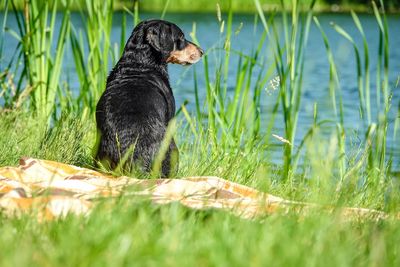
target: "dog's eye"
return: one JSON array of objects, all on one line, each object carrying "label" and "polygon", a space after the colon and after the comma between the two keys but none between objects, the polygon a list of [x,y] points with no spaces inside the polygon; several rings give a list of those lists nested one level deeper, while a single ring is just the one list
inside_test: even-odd
[{"label": "dog's eye", "polygon": [[182,39],[178,39],[176,43],[177,49],[179,50],[183,50],[185,47],[185,41],[182,37]]}]

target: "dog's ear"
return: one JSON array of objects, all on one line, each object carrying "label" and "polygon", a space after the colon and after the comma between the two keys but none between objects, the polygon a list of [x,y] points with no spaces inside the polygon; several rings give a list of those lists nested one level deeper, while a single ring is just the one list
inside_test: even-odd
[{"label": "dog's ear", "polygon": [[159,30],[154,27],[150,27],[147,32],[146,37],[147,42],[152,46],[155,50],[160,52],[161,50],[160,39],[159,34]]}]

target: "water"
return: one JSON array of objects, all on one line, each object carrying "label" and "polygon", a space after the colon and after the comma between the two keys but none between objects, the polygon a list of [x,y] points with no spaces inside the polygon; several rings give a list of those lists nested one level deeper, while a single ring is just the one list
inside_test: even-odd
[{"label": "water", "polygon": [[[318,17],[322,26],[325,30],[331,45],[336,61],[343,94],[343,102],[348,140],[357,140],[358,135],[362,140],[365,131],[359,116],[359,104],[354,53],[352,45],[329,26],[332,21],[346,29],[360,47],[363,41],[355,26],[350,15],[334,14],[320,14]],[[312,123],[314,102],[318,104],[318,113],[319,119],[333,119],[333,113],[328,89],[329,71],[329,66],[326,52],[321,35],[317,27],[313,25],[310,32],[309,40],[306,52],[307,58],[305,66],[303,94],[296,138],[297,145],[301,141]],[[203,49],[207,51],[212,74],[217,59],[215,55],[219,52],[212,47],[221,47],[220,27],[215,14],[167,14],[166,19],[175,23],[181,27],[188,37],[194,22],[196,23],[197,37]],[[393,134],[394,120],[397,115],[397,110],[400,105],[400,87],[395,87],[400,75],[400,16],[391,14],[388,18],[390,33],[390,85],[393,90],[392,104],[389,115],[390,119],[388,134],[389,153],[393,148],[394,154],[394,167],[400,170],[400,142],[393,141]],[[194,106],[193,71],[195,67],[199,81],[199,86],[201,102],[205,96],[204,69],[202,61],[194,66],[189,67],[175,66],[169,66],[170,78],[178,108],[185,101],[189,101],[188,107],[190,111]],[[233,25],[233,32],[242,25],[239,33],[232,36],[232,50],[248,55],[256,48],[263,29],[260,23],[255,27],[253,15],[240,15],[234,16]],[[379,44],[378,29],[373,15],[359,15],[367,37],[370,52],[371,80],[371,96],[372,114],[376,114],[375,94],[377,53]],[[70,50],[66,55],[63,80],[68,80],[71,89],[79,91],[79,83],[74,71],[74,64]],[[17,42],[10,34],[6,36],[3,57],[0,62],[0,72],[14,53]],[[262,97],[262,108],[263,118],[267,119],[277,95],[278,91],[271,91]],[[112,42],[118,43],[120,38],[122,14],[117,12],[114,17],[112,36]],[[231,65],[228,82],[228,91],[236,82],[236,68],[237,56],[233,55]],[[74,27],[78,30],[84,28],[79,12],[72,15]],[[283,137],[283,118],[278,116],[277,123],[274,133]],[[16,22],[13,16],[9,16],[7,26],[12,29],[16,30]],[[265,53],[264,58],[267,67],[272,64],[274,58],[269,54]],[[158,18],[159,14],[143,13],[140,19]],[[325,134],[329,136],[332,129],[327,127]],[[127,34],[132,30],[132,24],[128,24]],[[0,21],[3,21],[3,13],[0,13]],[[254,72],[257,76],[260,66]]]}]

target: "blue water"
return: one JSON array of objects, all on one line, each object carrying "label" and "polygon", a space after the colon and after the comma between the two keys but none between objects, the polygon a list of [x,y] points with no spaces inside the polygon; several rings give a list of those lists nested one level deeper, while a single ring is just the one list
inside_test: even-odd
[{"label": "blue water", "polygon": [[[362,39],[350,16],[345,14],[319,14],[318,19],[325,30],[335,57],[342,89],[346,131],[350,145],[357,146],[359,138],[364,139],[365,130],[359,115],[359,103],[354,52],[352,45],[342,37],[330,26],[330,22],[335,22],[347,30],[361,49]],[[296,139],[297,146],[303,138],[313,121],[313,107],[317,102],[319,120],[328,119],[334,119],[328,86],[329,76],[329,66],[326,52],[321,35],[317,27],[313,24],[309,35],[309,39],[306,51],[306,59],[303,83],[303,92]],[[388,132],[388,153],[393,151],[394,155],[393,164],[396,169],[400,169],[400,142],[398,137],[396,143],[393,139],[394,123],[400,104],[400,88],[396,85],[400,75],[400,15],[389,15],[388,20],[390,32],[390,86],[392,90],[392,104],[389,115],[390,121]],[[209,64],[211,68],[211,79],[213,79],[213,70],[217,63],[218,50],[214,49],[222,46],[223,41],[219,31],[220,27],[215,14],[167,14],[165,19],[169,20],[179,25],[188,36],[192,29],[193,23],[196,23],[197,37],[201,46],[209,54]],[[195,67],[197,73],[201,102],[205,97],[205,87],[203,62],[199,62],[195,66],[187,67],[173,65],[169,67],[170,78],[178,108],[184,101],[189,101],[188,110],[193,109],[194,105],[193,72]],[[234,16],[233,27],[234,31],[242,25],[239,33],[233,35],[231,42],[233,51],[239,52],[250,55],[257,46],[263,29],[260,23],[255,25],[253,15],[238,15]],[[375,90],[376,78],[377,54],[379,43],[379,34],[376,21],[373,15],[359,15],[367,37],[370,53],[371,83],[371,100],[373,120],[376,121],[376,96]],[[74,65],[71,52],[67,50],[63,77],[74,91],[78,92],[79,88],[78,79],[74,73]],[[263,119],[268,120],[270,114],[278,92],[268,88],[262,98],[261,110],[263,115]],[[0,72],[4,69],[6,64],[14,53],[17,42],[10,34],[6,34],[3,56],[0,60]],[[111,43],[119,43],[122,21],[122,13],[116,13],[114,17]],[[228,82],[228,91],[235,85],[236,77],[237,56],[233,52]],[[264,69],[268,68],[273,62],[267,39],[262,57],[265,62]],[[72,17],[75,30],[85,29],[80,14],[75,12]],[[275,134],[284,136],[283,125],[283,118],[280,113],[276,121]],[[12,15],[8,17],[7,27],[16,30],[16,22]],[[143,13],[140,19],[158,18],[160,14],[149,14]],[[334,133],[332,127],[325,129],[324,133],[328,137]],[[254,72],[256,76],[261,67],[256,65]],[[132,30],[132,24],[128,23],[127,34]],[[4,14],[0,13],[1,22]],[[277,153],[282,148],[277,147]]]}]

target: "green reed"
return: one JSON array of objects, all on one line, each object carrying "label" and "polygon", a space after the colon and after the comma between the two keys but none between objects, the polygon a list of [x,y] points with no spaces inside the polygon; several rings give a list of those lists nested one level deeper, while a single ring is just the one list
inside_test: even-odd
[{"label": "green reed", "polygon": [[[272,47],[276,72],[280,78],[280,102],[284,116],[285,136],[283,157],[284,159],[283,174],[282,179],[290,179],[295,171],[293,168],[293,160],[294,142],[295,138],[299,111],[301,103],[303,72],[305,59],[304,50],[307,42],[312,16],[312,12],[315,1],[312,1],[306,14],[301,14],[301,7],[299,1],[292,1],[291,10],[292,8],[290,25],[287,11],[282,11],[282,29],[278,29],[278,25],[274,19],[268,24],[259,1],[255,0],[255,3],[262,22],[270,41],[272,41]],[[282,10],[287,10],[284,1],[281,1]],[[283,30],[283,38],[280,37]]]},{"label": "green reed", "polygon": [[[314,16],[314,21],[321,33],[325,46],[329,64],[329,88],[332,105],[335,117],[334,123],[336,124],[337,139],[339,150],[338,165],[339,169],[340,181],[339,186],[341,186],[346,172],[347,161],[346,156],[346,141],[345,137],[344,116],[342,93],[338,74],[337,67],[335,62],[334,57],[328,38],[319,22],[318,18]],[[339,112],[337,106],[339,105]]]},{"label": "green reed", "polygon": [[[111,34],[113,17],[113,0],[105,1],[85,1],[81,8],[81,13],[82,19],[86,28],[81,33],[74,29],[70,35],[70,40],[74,57],[75,64],[81,87],[79,98],[82,101],[83,107],[88,108],[90,113],[94,112],[96,104],[102,93],[105,87],[105,83],[109,72],[109,59],[112,58],[114,64],[121,54],[121,50],[112,52]],[[125,31],[121,32],[121,45],[124,38],[125,40]],[[122,27],[125,29],[126,20],[124,18]],[[86,55],[85,50],[86,48],[88,52]]]},{"label": "green reed", "polygon": [[26,88],[32,96],[31,103],[33,110],[37,113],[39,118],[48,120],[55,110],[55,106],[57,99],[57,93],[61,88],[59,83],[64,56],[66,39],[70,30],[70,14],[69,9],[70,1],[65,1],[65,10],[60,27],[55,25],[57,13],[57,0],[54,3],[50,11],[48,1],[28,0],[24,2],[24,9],[22,13],[16,12],[13,1],[10,3],[13,5],[18,26],[18,33],[13,33],[20,42],[22,56],[24,65],[22,71],[23,75],[20,80],[26,79],[28,84]]},{"label": "green reed", "polygon": [[[220,37],[218,42],[214,47],[208,48],[207,52],[203,59],[205,72],[204,79],[206,86],[206,101],[202,106],[199,102],[198,93],[198,77],[196,71],[194,71],[194,81],[196,114],[195,112],[196,123],[187,110],[183,109],[185,116],[189,122],[194,135],[199,136],[198,132],[205,133],[213,148],[219,147],[223,147],[228,150],[234,147],[242,147],[245,151],[250,150],[259,137],[261,120],[259,112],[259,100],[262,93],[262,88],[261,79],[271,74],[265,72],[258,60],[262,50],[265,37],[260,39],[260,44],[251,55],[245,55],[237,51],[231,49],[233,30],[238,33],[241,28],[233,29],[233,16],[232,9],[228,12],[226,22],[222,17],[219,7],[217,10],[217,17],[219,24]],[[233,78],[227,76],[233,67],[237,70]],[[258,78],[255,84],[252,78],[255,71],[258,71]],[[232,59],[238,59],[237,65],[232,67]],[[194,30],[191,35],[193,39],[197,42]],[[210,67],[211,63],[214,67],[214,70]],[[232,85],[233,79],[236,82]],[[210,71],[214,71],[213,76]],[[215,77],[213,80],[209,77]],[[233,92],[228,92],[228,85],[229,90]],[[206,118],[203,114],[207,114]]]},{"label": "green reed", "polygon": [[372,115],[371,107],[370,64],[370,53],[367,40],[361,23],[356,13],[352,12],[353,21],[361,36],[363,41],[364,60],[364,68],[362,65],[361,54],[361,50],[350,34],[339,25],[333,24],[334,29],[351,43],[354,49],[357,71],[357,76],[360,107],[360,119],[364,122],[364,126],[367,128],[365,141],[368,148],[368,167],[371,177],[376,177],[376,175],[382,179],[387,174],[386,163],[387,132],[388,124],[388,114],[391,103],[391,97],[389,93],[389,48],[388,27],[383,2],[380,0],[380,4],[382,12],[379,11],[375,2],[372,2],[375,18],[376,16],[377,28],[379,32],[379,46],[376,76],[376,106],[377,104],[376,114]]}]

